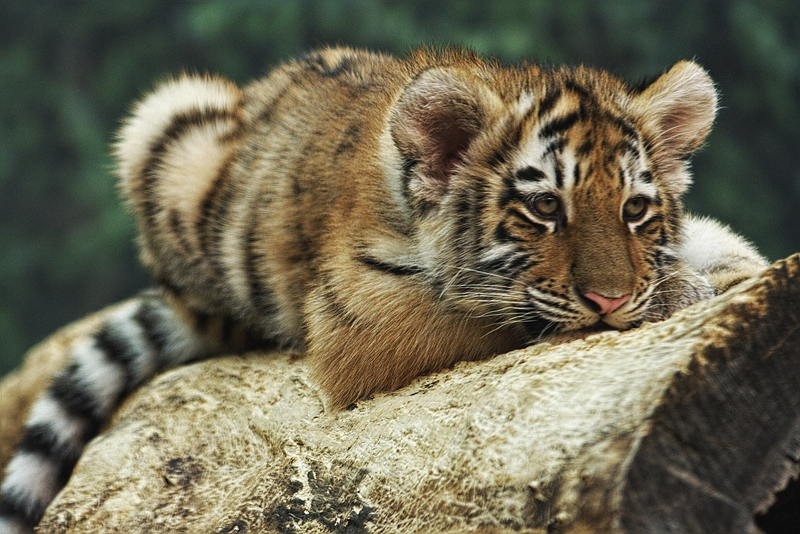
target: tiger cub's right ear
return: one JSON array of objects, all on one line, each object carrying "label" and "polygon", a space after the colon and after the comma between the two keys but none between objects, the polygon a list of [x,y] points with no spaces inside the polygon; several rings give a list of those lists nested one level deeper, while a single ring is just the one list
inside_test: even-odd
[{"label": "tiger cub's right ear", "polygon": [[425,201],[437,203],[447,191],[450,179],[476,136],[487,127],[502,105],[501,100],[485,83],[470,73],[451,68],[433,68],[424,72],[407,87],[393,111],[391,119],[391,132],[393,140],[402,155],[414,165],[409,187],[412,194]]},{"label": "tiger cub's right ear", "polygon": [[713,82],[706,71],[695,63],[681,60],[634,98],[635,113],[641,117],[644,130],[649,139],[650,151],[654,158],[661,160],[683,160],[700,147],[711,129],[717,110],[717,93]]}]

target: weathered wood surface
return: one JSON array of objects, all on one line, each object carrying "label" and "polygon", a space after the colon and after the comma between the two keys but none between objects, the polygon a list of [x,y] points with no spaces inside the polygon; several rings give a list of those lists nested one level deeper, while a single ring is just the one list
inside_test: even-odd
[{"label": "weathered wood surface", "polygon": [[669,320],[623,333],[611,332],[556,346],[546,343],[424,377],[400,391],[375,397],[341,412],[327,412],[302,360],[283,354],[258,354],[207,361],[168,372],[134,394],[118,413],[107,433],[90,443],[69,484],[49,509],[41,525],[41,532],[93,533],[97,532],[470,533],[700,532],[733,534],[755,532],[754,514],[768,510],[774,496],[798,470],[800,451],[800,256],[796,255],[772,267],[763,277],[720,297],[688,309]]}]

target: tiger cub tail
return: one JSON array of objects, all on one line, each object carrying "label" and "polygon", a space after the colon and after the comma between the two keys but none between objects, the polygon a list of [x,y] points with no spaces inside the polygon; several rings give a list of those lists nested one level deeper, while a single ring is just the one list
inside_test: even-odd
[{"label": "tiger cub tail", "polygon": [[[142,100],[122,127],[116,144],[117,170],[122,191],[129,202],[138,227],[142,260],[164,289],[147,291],[112,313],[93,335],[77,340],[69,349],[68,364],[31,408],[17,451],[7,466],[0,490],[0,533],[32,532],[51,500],[66,483],[85,445],[96,435],[125,396],[159,371],[227,350],[238,350],[260,344],[256,337],[201,295],[215,295],[218,282],[215,270],[208,267],[203,252],[204,232],[214,231],[212,214],[203,213],[217,176],[231,158],[242,121],[242,92],[231,82],[208,76],[185,76],[166,82]],[[157,256],[170,256],[171,262],[157,262]],[[193,224],[189,216],[199,212],[200,219]]]},{"label": "tiger cub tail", "polygon": [[149,290],[113,311],[92,334],[75,340],[69,348],[68,363],[31,408],[16,452],[8,464],[0,490],[0,533],[30,533],[43,515],[47,506],[66,483],[85,446],[100,430],[128,394],[157,373],[195,359],[211,356],[227,348],[252,344],[247,330],[231,319],[195,312],[176,295],[166,290]]}]

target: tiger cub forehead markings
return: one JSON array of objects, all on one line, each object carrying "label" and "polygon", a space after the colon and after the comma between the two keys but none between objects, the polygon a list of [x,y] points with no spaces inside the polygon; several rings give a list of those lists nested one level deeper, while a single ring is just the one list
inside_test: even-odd
[{"label": "tiger cub forehead markings", "polygon": [[[620,217],[624,219],[623,208],[628,199],[642,196],[649,204],[661,205],[659,190],[648,167],[645,149],[638,130],[628,119],[594,102],[589,102],[583,93],[565,89],[555,88],[540,99],[537,120],[531,122],[519,151],[520,155],[514,175],[513,186],[519,198],[529,198],[546,193],[557,195],[567,223],[574,219],[577,206],[574,196],[577,189],[600,187],[600,183],[594,183],[603,176],[609,186],[617,191],[615,198]],[[632,230],[644,223],[653,216],[653,210],[648,210],[645,216],[628,224]],[[556,229],[555,222],[543,221],[552,232]]]}]

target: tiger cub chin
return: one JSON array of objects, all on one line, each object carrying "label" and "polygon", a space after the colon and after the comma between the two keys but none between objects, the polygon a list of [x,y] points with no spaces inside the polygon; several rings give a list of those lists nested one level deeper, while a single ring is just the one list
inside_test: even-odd
[{"label": "tiger cub chin", "polygon": [[681,61],[650,84],[633,87],[608,74],[585,68],[504,67],[466,52],[419,50],[402,59],[342,47],[312,52],[243,89],[221,78],[184,76],[164,84],[137,106],[120,133],[116,148],[119,178],[138,225],[142,259],[160,286],[119,309],[93,336],[74,343],[70,362],[32,409],[18,453],[8,467],[2,489],[0,526],[25,532],[37,523],[54,494],[66,481],[83,448],[126,395],[160,370],[188,361],[265,342],[304,350],[332,407],[343,407],[374,392],[399,388],[421,374],[524,346],[547,334],[602,327],[624,329],[659,319],[757,273],[766,263],[750,245],[714,221],[692,219],[684,213],[680,198],[691,182],[686,160],[703,143],[715,117],[717,98],[711,78],[695,63]]}]

